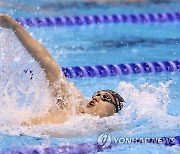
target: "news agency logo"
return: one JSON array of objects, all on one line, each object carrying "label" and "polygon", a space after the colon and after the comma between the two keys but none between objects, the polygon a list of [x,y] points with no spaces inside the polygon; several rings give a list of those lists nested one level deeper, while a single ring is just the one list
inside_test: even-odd
[{"label": "news agency logo", "polygon": [[106,148],[110,146],[112,142],[112,139],[110,134],[101,134],[98,138],[98,145],[102,148]]},{"label": "news agency logo", "polygon": [[101,148],[107,148],[111,146],[111,144],[145,144],[149,143],[158,144],[171,145],[169,146],[176,145],[180,145],[180,144],[176,138],[175,137],[169,138],[171,137],[154,138],[131,138],[117,137],[113,137],[109,134],[101,134],[98,138],[98,144],[100,147]]}]

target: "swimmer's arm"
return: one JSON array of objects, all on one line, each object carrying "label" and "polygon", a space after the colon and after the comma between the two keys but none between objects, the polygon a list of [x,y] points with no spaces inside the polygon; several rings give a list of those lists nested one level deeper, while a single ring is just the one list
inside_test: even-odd
[{"label": "swimmer's arm", "polygon": [[37,117],[30,119],[29,124],[30,125],[37,125],[42,124],[55,123],[52,117],[48,114],[45,115],[41,117]]},{"label": "swimmer's arm", "polygon": [[21,125],[24,126],[40,125],[43,124],[53,123],[51,119],[50,120],[48,116],[44,116],[42,117],[37,117],[33,118],[28,121],[22,123]]},{"label": "swimmer's arm", "polygon": [[[53,89],[53,94],[56,98],[59,90],[60,89],[66,96],[67,94],[67,85],[66,85],[63,83],[62,82],[60,86],[58,90],[57,87],[54,87],[54,83],[59,79],[59,77],[63,78],[66,80],[64,75],[60,67],[54,60],[48,52],[46,48],[43,46],[30,35],[20,24],[15,21],[10,17],[6,15],[2,14],[0,14],[0,26],[4,28],[12,29],[20,41],[30,54],[39,62],[41,66],[44,70],[50,86],[52,85]],[[74,89],[76,93],[78,93],[81,98],[83,98],[83,97],[79,90],[74,86]]]},{"label": "swimmer's arm", "polygon": [[58,78],[61,72],[59,65],[56,63],[48,52],[46,48],[43,46],[30,35],[19,23],[15,21],[10,17],[2,14],[1,16],[0,14],[0,26],[4,28],[12,29],[19,40],[27,50],[32,56],[35,59],[39,62],[41,66],[44,70],[48,79],[50,84],[53,84]]},{"label": "swimmer's arm", "polygon": [[46,114],[40,115],[36,117],[32,118],[27,121],[22,123],[21,125],[24,126],[38,125],[43,124],[47,124],[51,123],[52,124],[56,124],[63,123],[68,120],[68,114],[64,111],[60,112],[57,110],[53,111],[55,112],[47,112]]},{"label": "swimmer's arm", "polygon": [[21,125],[24,126],[30,126],[34,125],[45,124],[44,118],[40,117],[35,117],[37,118],[33,118],[27,121],[22,123]]}]

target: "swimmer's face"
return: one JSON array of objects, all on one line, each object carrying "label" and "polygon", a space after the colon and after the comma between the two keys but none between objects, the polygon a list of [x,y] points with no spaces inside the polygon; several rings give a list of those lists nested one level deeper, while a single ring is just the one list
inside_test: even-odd
[{"label": "swimmer's face", "polygon": [[88,102],[86,106],[86,113],[98,116],[102,118],[103,117],[112,116],[115,112],[115,105],[112,103],[115,103],[115,101],[113,97],[110,93],[102,91],[100,92],[99,93],[94,95]]}]

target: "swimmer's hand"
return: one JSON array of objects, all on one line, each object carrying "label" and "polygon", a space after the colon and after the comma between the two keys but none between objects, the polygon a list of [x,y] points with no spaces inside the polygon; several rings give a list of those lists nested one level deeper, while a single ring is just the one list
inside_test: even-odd
[{"label": "swimmer's hand", "polygon": [[10,17],[4,14],[0,14],[0,27],[9,29],[13,29],[17,26],[15,25],[18,25],[18,23]]}]

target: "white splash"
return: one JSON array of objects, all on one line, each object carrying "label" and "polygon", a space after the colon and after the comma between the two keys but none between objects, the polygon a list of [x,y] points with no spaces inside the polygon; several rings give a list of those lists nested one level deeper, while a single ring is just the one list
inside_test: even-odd
[{"label": "white splash", "polygon": [[126,101],[126,104],[121,114],[121,125],[123,125],[125,129],[121,131],[122,134],[133,135],[141,134],[145,134],[149,135],[151,134],[155,135],[160,134],[167,131],[167,135],[170,135],[172,129],[174,132],[180,125],[180,116],[172,116],[167,114],[167,109],[169,102],[170,104],[169,90],[168,88],[171,82],[163,83],[159,83],[159,85],[158,86],[154,86],[147,83],[144,84],[137,87],[129,83],[124,82],[120,82],[118,88],[120,93]]},{"label": "white splash", "polygon": [[37,113],[47,109],[51,103],[51,100],[44,73],[42,69],[36,61],[34,61],[32,57],[28,54],[26,50],[17,39],[15,35],[9,30],[2,30],[0,33],[0,42],[1,40],[0,49],[0,106],[1,104],[0,113],[0,122],[4,125],[11,125],[15,123],[19,123],[28,118],[36,114]]}]

